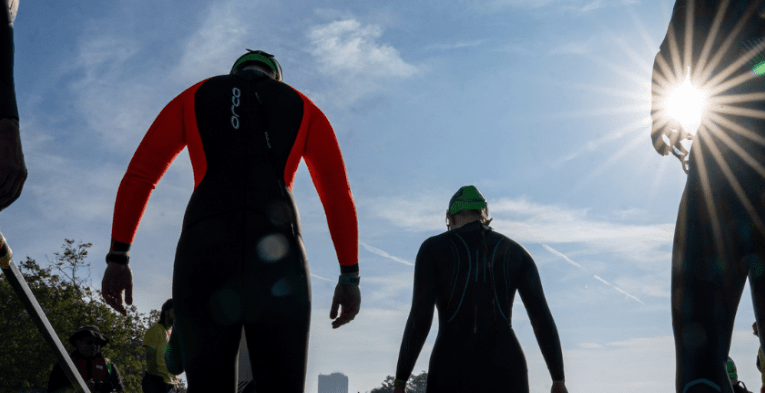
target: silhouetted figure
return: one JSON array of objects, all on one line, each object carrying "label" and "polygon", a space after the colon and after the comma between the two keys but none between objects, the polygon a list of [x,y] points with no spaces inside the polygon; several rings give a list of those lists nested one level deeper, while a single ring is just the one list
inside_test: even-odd
[{"label": "silhouetted figure", "polygon": [[20,195],[27,176],[27,171],[22,150],[19,131],[19,118],[16,100],[13,72],[14,58],[13,23],[19,4],[19,0],[5,0],[5,6],[0,15],[0,211],[11,205]]},{"label": "silhouetted figure", "polygon": [[104,298],[109,305],[124,314],[122,291],[128,304],[132,304],[132,272],[129,266],[129,249],[152,190],[181,150],[188,147],[196,185],[187,206],[175,260],[173,278],[173,303],[176,320],[173,332],[181,352],[176,358],[182,360],[191,393],[237,391],[236,360],[243,326],[246,333],[255,386],[258,392],[304,392],[311,305],[309,272],[300,230],[300,224],[291,189],[300,160],[304,159],[325,210],[329,228],[339,260],[341,273],[329,315],[335,328],[354,320],[360,306],[357,215],[338,142],[327,118],[308,98],[282,81],[282,69],[272,55],[261,51],[250,51],[236,60],[229,75],[216,76],[199,82],[176,97],[162,110],[139,146],[120,185],[115,206],[111,245],[102,284]]},{"label": "silhouetted figure", "polygon": [[706,92],[709,102],[689,155],[687,182],[678,213],[672,259],[672,320],[676,351],[676,392],[681,393],[710,392],[731,392],[726,366],[734,320],[745,283],[749,277],[756,319],[765,324],[765,138],[764,73],[765,25],[762,15],[763,1],[747,1],[677,0],[667,33],[654,63],[653,75],[652,138],[657,152],[665,155],[678,145],[678,139],[694,130],[683,130],[677,122],[670,120],[662,106],[672,89],[686,79]]},{"label": "silhouetted figure", "polygon": [[403,337],[398,361],[395,383],[396,393],[402,393],[430,330],[435,306],[438,310],[439,330],[430,360],[426,391],[430,393],[469,392],[529,392],[526,360],[511,325],[511,314],[516,291],[521,296],[553,381],[552,393],[566,393],[562,352],[557,330],[545,298],[537,268],[532,258],[521,245],[491,229],[486,200],[474,186],[464,186],[452,198],[446,213],[448,232],[426,239],[416,256],[412,305]]}]

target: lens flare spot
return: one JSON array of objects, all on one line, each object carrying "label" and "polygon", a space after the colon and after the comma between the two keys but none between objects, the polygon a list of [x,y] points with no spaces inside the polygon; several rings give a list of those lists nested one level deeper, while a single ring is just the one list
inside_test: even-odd
[{"label": "lens flare spot", "polygon": [[690,81],[690,75],[688,75],[683,83],[674,90],[668,97],[666,104],[666,108],[670,116],[680,123],[685,131],[693,135],[699,128],[707,102],[706,93],[693,85]]},{"label": "lens flare spot", "polygon": [[272,295],[276,297],[281,297],[286,296],[292,293],[292,287],[287,279],[281,279],[274,284],[271,290]]},{"label": "lens flare spot", "polygon": [[258,242],[257,249],[258,254],[261,260],[268,262],[275,262],[283,258],[287,253],[289,249],[289,244],[286,237],[283,235],[278,233],[276,234],[267,235]]}]

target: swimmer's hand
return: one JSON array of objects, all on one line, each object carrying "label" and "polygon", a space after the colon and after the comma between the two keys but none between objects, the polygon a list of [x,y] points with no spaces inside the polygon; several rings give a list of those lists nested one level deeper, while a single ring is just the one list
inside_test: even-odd
[{"label": "swimmer's hand", "polygon": [[[333,319],[332,324],[333,329],[337,328],[353,320],[359,312],[361,300],[359,285],[338,283],[335,289],[330,312],[330,319]],[[341,305],[343,307],[339,317],[338,316],[338,310]]]},{"label": "swimmer's hand", "polygon": [[568,393],[567,389],[565,385],[565,381],[564,380],[556,381],[554,380],[552,385],[551,392],[552,393]]},{"label": "swimmer's hand", "polygon": [[125,303],[132,306],[133,300],[132,295],[133,283],[132,269],[126,264],[121,264],[113,262],[109,262],[103,276],[102,283],[102,295],[107,304],[120,313],[126,315],[127,311],[123,303],[122,293],[125,292]]}]

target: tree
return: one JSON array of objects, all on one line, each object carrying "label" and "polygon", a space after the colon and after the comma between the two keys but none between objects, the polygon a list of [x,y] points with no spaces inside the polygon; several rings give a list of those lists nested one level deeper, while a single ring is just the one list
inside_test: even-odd
[{"label": "tree", "polygon": [[[427,371],[422,371],[421,374],[415,376],[411,376],[407,382],[406,393],[426,393],[427,377]],[[395,389],[394,382],[396,377],[388,375],[382,383],[382,386],[372,390],[368,393],[393,393]]]},{"label": "tree", "polygon": [[[75,349],[67,340],[81,325],[95,324],[110,341],[102,350],[103,355],[111,360],[118,368],[122,376],[126,392],[141,392],[140,384],[144,367],[142,341],[145,330],[159,318],[159,311],[152,309],[148,316],[137,312],[136,306],[130,306],[126,316],[114,312],[105,304],[99,290],[90,287],[90,265],[86,260],[91,243],[82,243],[75,245],[75,240],[65,239],[61,252],[56,252],[50,266],[44,268],[28,257],[18,265],[28,284],[64,345],[70,352]],[[7,280],[3,275],[0,279],[0,371],[0,392],[11,392],[27,388],[45,388],[56,357],[39,332]],[[82,276],[82,272],[87,272],[87,276]]]}]

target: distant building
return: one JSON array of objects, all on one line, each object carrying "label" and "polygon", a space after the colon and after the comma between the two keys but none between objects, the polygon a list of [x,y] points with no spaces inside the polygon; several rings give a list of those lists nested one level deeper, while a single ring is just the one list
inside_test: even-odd
[{"label": "distant building", "polygon": [[348,393],[348,389],[349,383],[348,377],[341,373],[333,373],[329,375],[324,375],[320,374],[318,378],[318,393]]}]

